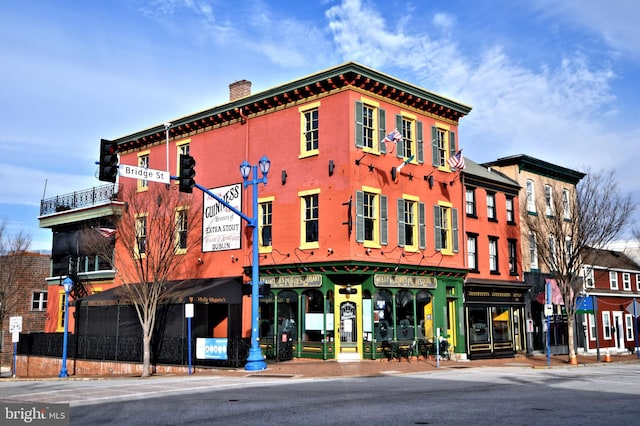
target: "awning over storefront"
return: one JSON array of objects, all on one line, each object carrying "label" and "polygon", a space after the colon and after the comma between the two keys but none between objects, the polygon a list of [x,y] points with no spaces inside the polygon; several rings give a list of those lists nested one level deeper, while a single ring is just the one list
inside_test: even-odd
[{"label": "awning over storefront", "polygon": [[[224,278],[211,278],[168,281],[167,286],[169,290],[163,303],[180,304],[184,303],[207,304],[242,304],[242,277],[226,277]],[[119,286],[81,299],[72,301],[71,303],[87,306],[132,305],[128,290],[123,286]],[[141,284],[130,284],[135,287]]]}]

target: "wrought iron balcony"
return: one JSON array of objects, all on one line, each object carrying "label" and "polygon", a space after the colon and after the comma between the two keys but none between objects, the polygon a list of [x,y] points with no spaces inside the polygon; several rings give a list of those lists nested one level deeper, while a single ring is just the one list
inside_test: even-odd
[{"label": "wrought iron balcony", "polygon": [[108,184],[88,189],[41,200],[40,216],[44,216],[65,211],[105,204],[118,199],[118,186],[114,184]]}]

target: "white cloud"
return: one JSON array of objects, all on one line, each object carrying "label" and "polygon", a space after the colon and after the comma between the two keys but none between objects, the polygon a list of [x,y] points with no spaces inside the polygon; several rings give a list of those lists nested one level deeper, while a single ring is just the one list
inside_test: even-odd
[{"label": "white cloud", "polygon": [[640,44],[636,42],[640,37],[640,2],[621,0],[598,1],[566,0],[560,2],[553,0],[535,0],[529,4],[536,8],[543,14],[561,20],[569,25],[589,30],[599,35],[613,48],[634,56],[636,61],[640,59]]}]

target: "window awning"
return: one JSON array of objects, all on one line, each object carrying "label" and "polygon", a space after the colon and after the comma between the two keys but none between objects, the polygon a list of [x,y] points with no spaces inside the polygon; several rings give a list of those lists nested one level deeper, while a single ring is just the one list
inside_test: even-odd
[{"label": "window awning", "polygon": [[[168,281],[167,286],[170,290],[166,292],[166,297],[161,303],[178,304],[186,303],[203,304],[242,304],[242,277],[210,278]],[[84,298],[71,301],[72,305],[93,306],[126,305],[132,304],[128,291],[123,285],[88,296]],[[131,286],[140,286],[138,283]]]}]

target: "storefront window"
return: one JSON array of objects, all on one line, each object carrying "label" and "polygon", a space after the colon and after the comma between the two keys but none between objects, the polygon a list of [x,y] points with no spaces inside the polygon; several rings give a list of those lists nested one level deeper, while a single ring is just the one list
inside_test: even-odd
[{"label": "storefront window", "polygon": [[303,291],[303,304],[302,308],[304,317],[304,332],[302,338],[303,341],[312,341],[319,342],[323,340],[325,327],[324,320],[324,298],[322,292],[316,289]]},{"label": "storefront window", "polygon": [[393,298],[391,292],[383,289],[378,289],[375,295],[374,302],[374,332],[376,341],[380,342],[388,340],[393,340]]},{"label": "storefront window", "polygon": [[327,291],[325,302],[326,304],[326,338],[325,338],[327,342],[333,342],[334,336],[334,294],[332,290]]},{"label": "storefront window", "polygon": [[511,335],[511,327],[510,308],[506,307],[492,307],[493,329],[493,336],[494,342],[507,342],[512,340]]},{"label": "storefront window", "polygon": [[401,290],[396,293],[396,319],[395,323],[397,332],[396,336],[398,340],[414,339],[414,301],[413,294],[407,290]]},{"label": "storefront window", "polygon": [[292,291],[287,290],[279,293],[277,297],[278,301],[277,311],[278,315],[278,335],[280,339],[285,333],[289,339],[296,340],[297,338],[297,326],[299,323],[297,316],[298,310],[298,301],[296,293]]},{"label": "storefront window", "polygon": [[273,338],[275,335],[275,314],[274,293],[272,292],[268,297],[264,297],[260,298],[259,307],[260,316],[260,320],[259,337],[262,339]]},{"label": "storefront window", "polygon": [[428,291],[422,290],[416,294],[416,312],[418,320],[417,325],[417,338],[420,339],[432,338],[434,336],[433,327],[433,302],[432,295]]},{"label": "storefront window", "polygon": [[471,344],[478,343],[489,343],[489,329],[488,327],[489,323],[488,309],[485,307],[469,307],[468,311],[469,321],[469,340]]}]

